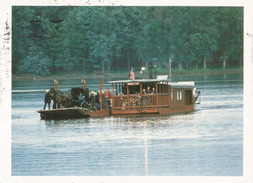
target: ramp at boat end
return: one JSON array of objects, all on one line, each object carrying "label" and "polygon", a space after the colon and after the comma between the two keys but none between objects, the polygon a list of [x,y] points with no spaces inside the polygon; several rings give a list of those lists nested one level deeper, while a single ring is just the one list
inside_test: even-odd
[{"label": "ramp at boat end", "polygon": [[73,119],[89,117],[91,116],[88,114],[88,110],[83,109],[85,108],[74,107],[72,108],[62,108],[58,109],[44,110],[39,110],[36,112],[40,113],[41,119]]}]

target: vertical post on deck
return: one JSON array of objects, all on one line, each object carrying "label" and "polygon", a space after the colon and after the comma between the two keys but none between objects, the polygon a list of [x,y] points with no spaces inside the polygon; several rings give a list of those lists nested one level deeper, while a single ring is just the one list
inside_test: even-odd
[{"label": "vertical post on deck", "polygon": [[169,108],[171,105],[171,88],[168,83],[167,81],[168,91],[169,101],[168,105],[169,103]]},{"label": "vertical post on deck", "polygon": [[[113,109],[114,103],[114,84],[112,84],[112,101],[111,99],[112,104],[111,105]],[[115,93],[115,95],[116,95],[116,94]]]},{"label": "vertical post on deck", "polygon": [[102,104],[103,106],[102,99],[102,82],[100,80],[100,110],[102,110]]},{"label": "vertical post on deck", "polygon": [[127,90],[127,105],[129,108],[129,88],[128,84],[126,84]]},{"label": "vertical post on deck", "polygon": [[82,78],[83,88],[86,88],[86,81],[87,80],[83,79]]},{"label": "vertical post on deck", "polygon": [[156,81],[156,104],[158,107],[158,83]]},{"label": "vertical post on deck", "polygon": [[56,92],[58,89],[58,80],[55,79],[54,81]]}]

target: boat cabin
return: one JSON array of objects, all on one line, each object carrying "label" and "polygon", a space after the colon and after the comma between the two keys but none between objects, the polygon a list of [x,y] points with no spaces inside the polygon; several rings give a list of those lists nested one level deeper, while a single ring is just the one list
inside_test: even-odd
[{"label": "boat cabin", "polygon": [[194,82],[171,82],[165,77],[159,77],[156,79],[145,79],[129,80],[111,81],[108,83],[112,84],[112,91],[114,91],[112,94],[112,106],[111,113],[112,115],[133,114],[145,114],[150,113],[163,114],[178,113],[189,112],[194,110],[194,93],[195,87]]}]

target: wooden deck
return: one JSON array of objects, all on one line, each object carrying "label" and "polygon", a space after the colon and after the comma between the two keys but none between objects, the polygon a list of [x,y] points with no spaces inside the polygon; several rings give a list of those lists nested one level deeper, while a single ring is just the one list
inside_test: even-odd
[{"label": "wooden deck", "polygon": [[63,108],[47,110],[40,110],[36,112],[40,113],[41,119],[71,119],[82,118],[89,117],[88,113],[83,110],[82,108],[76,107],[74,108]]}]

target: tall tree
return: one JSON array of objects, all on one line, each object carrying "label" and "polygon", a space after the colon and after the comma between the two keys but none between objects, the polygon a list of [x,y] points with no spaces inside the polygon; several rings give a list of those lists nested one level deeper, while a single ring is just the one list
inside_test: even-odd
[{"label": "tall tree", "polygon": [[41,75],[45,75],[56,72],[77,71],[91,72],[96,71],[109,72],[113,69],[122,70],[126,68],[130,69],[130,65],[140,66],[146,62],[151,61],[155,57],[159,62],[173,60],[174,65],[179,68],[190,67],[193,63],[197,66],[208,67],[212,65],[218,65],[223,62],[224,68],[227,63],[237,65],[242,64],[243,46],[242,48],[243,32],[243,9],[239,7],[141,7],[17,7],[13,6],[13,73],[29,73]]}]

